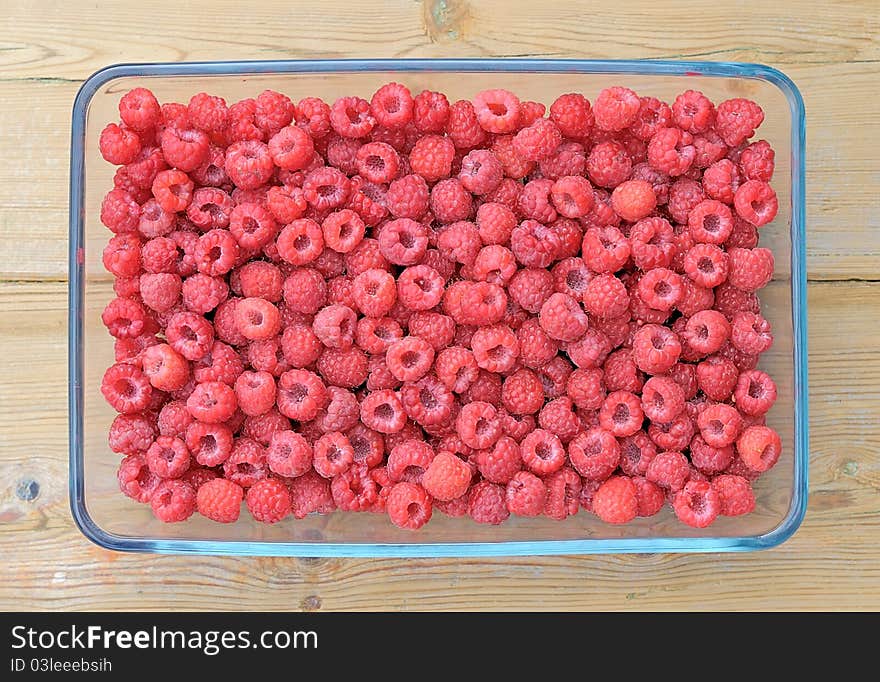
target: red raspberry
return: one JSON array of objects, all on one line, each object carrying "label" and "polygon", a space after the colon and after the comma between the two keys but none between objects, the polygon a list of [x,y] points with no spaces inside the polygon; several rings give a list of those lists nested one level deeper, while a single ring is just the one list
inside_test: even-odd
[{"label": "red raspberry", "polygon": [[133,299],[123,298],[116,298],[109,303],[102,312],[101,320],[112,336],[119,338],[133,338],[141,335],[145,330],[147,316],[143,306]]},{"label": "red raspberry", "polygon": [[[242,434],[254,440],[261,445],[266,447],[270,444],[272,435],[277,432],[291,429],[290,421],[275,408],[272,408],[268,413],[254,417],[246,417],[240,424]],[[239,428],[234,423],[229,422],[231,427]]]},{"label": "red raspberry", "polygon": [[559,438],[549,431],[538,428],[524,438],[520,444],[522,460],[528,469],[537,475],[546,475],[559,470],[565,462],[566,455],[565,450]]},{"label": "red raspberry", "polygon": [[163,480],[157,487],[150,499],[150,505],[156,518],[165,523],[182,522],[189,518],[196,509],[196,491],[191,484],[182,480]]},{"label": "red raspberry", "polygon": [[[584,261],[593,272],[602,273],[616,272],[622,268],[629,258],[630,254],[630,243],[616,227],[594,227],[587,230],[583,237],[582,252]],[[671,236],[671,226],[669,232]]]},{"label": "red raspberry", "polygon": [[307,421],[313,419],[321,409],[325,408],[329,400],[329,395],[324,384],[318,376],[312,372],[301,369],[294,369],[283,373],[278,380],[277,407],[281,414],[297,421]]},{"label": "red raspberry", "polygon": [[419,440],[408,439],[401,441],[393,446],[388,457],[387,470],[390,481],[395,482],[403,480],[421,484],[423,476],[435,457],[435,452],[430,445]]},{"label": "red raspberry", "polygon": [[443,501],[449,501],[460,497],[466,493],[471,482],[472,474],[470,467],[462,460],[450,452],[439,452],[430,463],[422,478],[422,484],[427,492],[436,499]]},{"label": "red raspberry", "polygon": [[665,489],[675,492],[683,488],[688,479],[689,473],[688,459],[682,453],[675,451],[664,451],[657,454],[649,464],[645,474],[647,479]]},{"label": "red raspberry", "polygon": [[679,176],[685,174],[694,162],[696,151],[693,145],[693,139],[691,135],[676,128],[662,128],[655,133],[648,145],[648,161],[652,167],[672,177]]},{"label": "red raspberry", "polygon": [[234,310],[234,319],[239,332],[246,338],[252,340],[264,340],[276,336],[280,330],[281,326],[280,314],[276,306],[262,298],[244,298],[239,301]]},{"label": "red raspberry", "polygon": [[157,125],[161,117],[160,107],[153,93],[148,89],[139,87],[131,90],[122,96],[118,106],[121,119],[130,128],[140,131],[145,131]]},{"label": "red raspberry", "polygon": [[141,503],[148,503],[162,480],[148,468],[144,454],[132,454],[123,459],[117,471],[117,477],[120,489],[125,495]]},{"label": "red raspberry", "polygon": [[500,286],[486,282],[478,282],[460,281],[448,287],[444,295],[443,304],[444,311],[452,317],[460,325],[490,325],[499,321],[504,317],[507,307],[508,300],[504,291]]},{"label": "red raspberry", "polygon": [[250,261],[237,270],[239,276],[242,295],[246,297],[259,297],[275,303],[281,300],[283,278],[278,267],[270,263],[262,261]]},{"label": "red raspberry", "polygon": [[425,179],[418,175],[408,175],[393,181],[390,185],[386,196],[387,206],[392,215],[398,218],[418,219],[424,214],[428,207],[429,191]]},{"label": "red raspberry", "polygon": [[401,381],[416,381],[426,374],[432,366],[434,358],[434,348],[424,340],[418,337],[408,336],[392,344],[385,355],[388,368],[395,377]]},{"label": "red raspberry", "polygon": [[698,364],[696,370],[699,387],[711,400],[728,400],[737,382],[739,373],[733,362],[718,355],[713,355]]},{"label": "red raspberry", "polygon": [[276,220],[283,224],[292,222],[306,214],[307,204],[302,188],[285,185],[270,187],[267,193],[266,206]]},{"label": "red raspberry", "polygon": [[715,129],[727,145],[732,147],[740,144],[753,135],[756,128],[763,122],[764,114],[760,106],[749,100],[741,98],[734,98],[722,102],[717,106],[715,125]]},{"label": "red raspberry", "polygon": [[111,366],[104,374],[101,385],[101,392],[109,404],[118,412],[125,414],[131,414],[143,411],[150,403],[152,392],[149,380],[139,367],[126,363],[120,363]]},{"label": "red raspberry", "polygon": [[563,141],[557,148],[553,155],[540,161],[539,166],[542,176],[554,180],[567,176],[579,177],[584,175],[586,170],[586,155],[583,145],[577,142]]},{"label": "red raspberry", "polygon": [[399,432],[405,425],[407,416],[397,395],[393,390],[384,389],[382,390],[374,390],[363,399],[360,406],[361,420],[368,428],[381,433],[389,434]]},{"label": "red raspberry", "polygon": [[[315,421],[324,433],[335,431],[347,431],[354,427],[359,421],[359,406],[356,396],[349,390],[331,384],[328,388],[330,400],[326,408],[316,416]],[[359,383],[364,383],[362,378]]]},{"label": "red raspberry", "polygon": [[468,100],[458,100],[449,107],[446,129],[447,136],[452,140],[457,149],[470,149],[480,145],[486,140],[486,134],[480,125],[474,106]]},{"label": "red raspberry", "polygon": [[[191,201],[186,209],[187,217],[198,227],[203,230],[228,227],[231,215],[235,207],[233,200],[225,191],[212,187],[203,187],[195,190]],[[165,210],[177,210],[179,209],[161,207]],[[161,173],[156,176],[159,181]]]},{"label": "red raspberry", "polygon": [[667,104],[653,97],[641,97],[639,110],[630,130],[638,139],[646,141],[650,140],[656,132],[669,126],[672,120],[672,111]]},{"label": "red raspberry", "polygon": [[313,466],[316,472],[326,478],[331,478],[346,471],[352,464],[354,455],[353,450],[347,437],[342,432],[331,432],[323,435],[314,443]]},{"label": "red raspberry", "polygon": [[566,394],[578,408],[586,410],[596,410],[600,408],[605,397],[605,390],[602,370],[595,368],[579,368],[574,370],[568,378],[566,384]]},{"label": "red raspberry", "polygon": [[656,268],[666,268],[670,266],[674,252],[673,231],[672,226],[665,219],[657,217],[651,217],[639,221],[630,231],[630,243],[633,260],[637,268],[647,271]]},{"label": "red raspberry", "polygon": [[368,136],[378,122],[371,111],[370,103],[360,97],[339,97],[332,105],[329,118],[332,129],[342,137],[353,138],[362,138]]},{"label": "red raspberry", "polygon": [[466,221],[458,221],[446,226],[437,237],[437,247],[441,255],[448,260],[459,262],[468,265],[472,265],[481,246],[481,242],[478,231],[474,223]]},{"label": "red raspberry", "polygon": [[734,457],[734,451],[731,445],[719,447],[708,445],[700,435],[695,435],[690,444],[690,458],[693,465],[704,475],[712,475],[725,470],[731,463]]},{"label": "red raspberry", "polygon": [[687,251],[684,260],[684,271],[693,282],[703,288],[710,289],[721,284],[727,279],[729,272],[729,255],[713,244],[697,244]]},{"label": "red raspberry", "polygon": [[331,491],[334,501],[339,509],[346,511],[375,511],[374,505],[378,502],[380,494],[376,481],[372,480],[370,470],[364,465],[353,465],[351,468],[333,477],[331,484]]},{"label": "red raspberry", "polygon": [[768,183],[758,180],[749,180],[737,189],[734,199],[734,203],[737,214],[749,223],[759,227],[764,226],[775,218],[778,211],[778,200],[775,192]]},{"label": "red raspberry", "polygon": [[506,177],[510,179],[518,180],[526,177],[534,168],[534,162],[524,159],[517,154],[514,148],[514,135],[501,135],[495,137],[492,141],[490,148],[491,151],[501,163]]},{"label": "red raspberry", "polygon": [[674,495],[672,502],[673,509],[679,520],[692,527],[701,528],[709,526],[717,517],[721,507],[720,498],[717,492],[707,481],[688,481],[680,492]]},{"label": "red raspberry", "polygon": [[604,401],[599,413],[599,422],[602,427],[617,437],[631,436],[641,428],[644,417],[641,402],[637,396],[627,391],[616,391],[609,394]]},{"label": "red raspberry", "polygon": [[574,341],[583,336],[587,329],[588,319],[578,303],[571,297],[561,293],[553,293],[541,307],[539,317],[541,328],[552,338],[562,341]]},{"label": "red raspberry", "polygon": [[195,419],[208,423],[221,423],[230,418],[237,408],[236,396],[232,388],[221,381],[206,381],[198,384],[187,400],[187,408]]},{"label": "red raspberry", "polygon": [[671,421],[685,409],[685,398],[684,391],[672,378],[657,376],[647,380],[643,388],[641,403],[645,416],[653,422],[667,423]]},{"label": "red raspberry", "polygon": [[480,126],[487,132],[498,134],[511,133],[516,131],[520,124],[520,114],[521,104],[519,98],[509,91],[500,89],[482,91],[473,97],[473,107]]},{"label": "red raspberry", "polygon": [[212,229],[201,236],[196,245],[194,253],[196,265],[200,273],[210,276],[218,276],[226,274],[236,265],[236,261],[239,255],[239,247],[233,235],[229,231],[220,229]]},{"label": "red raspberry", "polygon": [[413,118],[414,101],[412,95],[406,86],[396,83],[388,83],[379,88],[373,96],[370,103],[370,110],[379,125],[391,128],[399,128],[408,124]]},{"label": "red raspberry", "polygon": [[587,286],[594,276],[581,258],[570,257],[562,260],[555,264],[551,270],[554,280],[554,288],[557,292],[566,294],[577,300],[583,301]]},{"label": "red raspberry", "polygon": [[315,334],[326,347],[345,349],[352,347],[356,325],[356,313],[345,305],[331,304],[319,310],[315,316],[312,328]]},{"label": "red raspberry", "polygon": [[171,213],[186,210],[193,198],[193,183],[185,173],[176,169],[159,171],[152,184],[152,192],[157,202],[162,210]]},{"label": "red raspberry", "polygon": [[579,501],[582,485],[581,479],[570,467],[565,467],[544,479],[547,489],[547,496],[544,511],[544,515],[555,520],[563,520],[568,516],[578,513]]},{"label": "red raspberry", "polygon": [[694,436],[694,423],[688,414],[682,412],[670,422],[666,423],[652,422],[647,429],[647,434],[659,448],[669,450],[683,450],[688,446]]},{"label": "red raspberry", "polygon": [[772,178],[775,165],[775,153],[767,141],[761,140],[747,146],[742,152],[739,163],[742,174],[747,180],[755,180],[769,183]]},{"label": "red raspberry", "polygon": [[592,148],[587,156],[587,175],[594,184],[612,189],[628,178],[632,166],[632,162],[623,145],[616,142],[601,142]]},{"label": "red raspberry", "polygon": [[561,215],[571,218],[578,218],[587,215],[593,206],[594,198],[592,186],[586,178],[575,176],[565,176],[556,180],[551,187],[550,193],[553,204]]},{"label": "red raspberry", "polygon": [[519,516],[537,516],[543,511],[547,498],[547,489],[543,481],[532,473],[525,471],[518,471],[507,484],[505,496],[506,504],[510,512]]},{"label": "red raspberry", "polygon": [[224,131],[227,126],[229,115],[227,104],[223,98],[209,95],[208,93],[200,92],[193,96],[188,103],[187,116],[190,122],[197,128],[209,133],[213,132],[220,133]]},{"label": "red raspberry", "polygon": [[701,354],[707,355],[717,352],[727,341],[731,333],[731,326],[723,315],[713,310],[704,310],[694,314],[687,322],[682,337],[694,350]]},{"label": "red raspberry", "polygon": [[501,163],[491,151],[483,149],[470,151],[462,160],[458,178],[463,187],[474,194],[483,195],[490,193],[497,188],[502,179],[503,173],[503,168]]},{"label": "red raspberry", "polygon": [[574,406],[570,398],[564,395],[548,402],[541,410],[538,417],[540,427],[558,436],[563,444],[567,443],[583,428],[580,420],[574,411]]},{"label": "red raspberry", "polygon": [[513,230],[516,226],[516,218],[512,210],[501,204],[488,202],[480,205],[477,211],[476,222],[482,242],[486,244],[503,244],[508,241]]},{"label": "red raspberry", "polygon": [[694,134],[708,131],[713,124],[715,113],[713,103],[699,91],[687,90],[676,97],[672,107],[672,113],[674,124],[681,129]]},{"label": "red raspberry", "polygon": [[719,201],[711,200],[705,200],[693,207],[688,216],[688,224],[691,236],[695,242],[702,243],[722,244],[729,236],[733,228],[733,220],[729,207]]},{"label": "red raspberry", "polygon": [[619,279],[611,274],[600,274],[593,278],[586,286],[583,296],[584,306],[590,314],[600,318],[615,318],[625,314],[629,306],[629,297],[625,287]]},{"label": "red raspberry", "polygon": [[637,331],[633,338],[633,358],[639,369],[650,374],[660,374],[668,370],[676,363],[681,352],[681,345],[675,333],[669,329],[655,324],[646,324]]},{"label": "red raspberry", "polygon": [[678,223],[688,223],[690,211],[706,198],[700,184],[688,178],[679,178],[670,187],[667,208],[670,216]]},{"label": "red raspberry", "polygon": [[517,132],[513,140],[513,150],[520,158],[530,161],[538,161],[552,156],[562,141],[562,135],[559,129],[553,121],[545,118],[539,118],[532,123]]},{"label": "red raspberry", "polygon": [[735,194],[740,185],[739,173],[735,164],[727,159],[721,159],[706,169],[702,181],[705,193],[711,198],[729,204],[733,204]]},{"label": "red raspberry", "polygon": [[506,487],[483,480],[474,485],[469,493],[468,502],[468,513],[475,522],[498,525],[508,518],[510,513],[506,503]]},{"label": "red raspberry", "polygon": [[100,133],[99,146],[102,157],[111,164],[118,165],[124,165],[133,162],[141,150],[141,142],[138,133],[110,122]]},{"label": "red raspberry", "polygon": [[595,427],[579,434],[572,440],[568,447],[568,453],[572,466],[584,477],[593,480],[605,480],[614,472],[620,462],[621,450],[617,441],[611,432],[599,427]]},{"label": "red raspberry", "polygon": [[184,358],[167,344],[156,344],[147,348],[141,353],[140,360],[144,372],[153,387],[165,391],[174,391],[184,386],[190,378],[189,365],[185,358]]},{"label": "red raspberry", "polygon": [[293,265],[300,266],[313,262],[320,254],[324,247],[324,236],[320,224],[308,218],[303,218],[294,221],[281,230],[276,242],[279,255],[283,260]]},{"label": "red raspberry", "polygon": [[[151,445],[155,437],[155,429],[151,420],[139,414],[121,414],[116,416],[110,428],[109,435],[109,441],[110,449],[114,452],[129,455],[144,453]],[[161,411],[159,419],[159,426],[161,435],[177,435],[163,432],[168,429],[167,418],[163,420],[162,413],[166,413],[169,404]]]},{"label": "red raspberry", "polygon": [[241,503],[244,497],[244,492],[242,487],[230,480],[222,478],[217,478],[206,482],[198,489],[196,497],[196,507],[200,514],[214,521],[222,523],[233,523],[238,520]]},{"label": "red raspberry", "polygon": [[294,479],[290,484],[290,489],[293,515],[298,519],[304,518],[311,513],[328,513],[335,509],[335,505],[331,490],[331,482],[312,471]]},{"label": "red raspberry", "polygon": [[760,304],[755,293],[743,291],[728,283],[724,283],[716,289],[714,308],[726,316],[730,321],[737,312],[744,311],[756,313],[760,312]]},{"label": "red raspberry", "polygon": [[239,142],[235,142],[226,149],[224,169],[234,184],[242,190],[255,189],[264,185],[270,178],[274,170],[273,158],[267,145],[259,140],[247,140]]},{"label": "red raspberry", "polygon": [[518,415],[538,413],[544,402],[544,393],[541,381],[535,373],[527,369],[521,369],[504,379],[501,400],[503,405],[509,412]]},{"label": "red raspberry", "polygon": [[612,205],[616,213],[625,220],[635,222],[649,215],[655,208],[657,201],[651,183],[641,180],[628,180],[616,186],[612,194]]},{"label": "red raspberry", "polygon": [[413,97],[412,108],[412,118],[417,129],[422,132],[431,133],[442,133],[450,116],[450,106],[447,98],[443,93],[425,90]]},{"label": "red raspberry", "polygon": [[231,429],[223,424],[208,424],[194,420],[187,428],[185,434],[185,442],[193,459],[203,466],[213,467],[222,464],[230,455],[233,443],[233,434]]},{"label": "red raspberry", "polygon": [[639,503],[636,487],[630,478],[625,476],[615,476],[603,482],[595,492],[592,501],[592,508],[595,514],[603,521],[607,523],[622,524],[630,522],[639,514]]},{"label": "red raspberry", "polygon": [[392,308],[397,297],[397,291],[393,276],[384,270],[376,269],[371,269],[360,274],[354,279],[352,293],[352,297],[355,303],[362,313],[370,317],[381,317],[387,314]]},{"label": "red raspberry", "polygon": [[400,265],[411,265],[419,262],[424,255],[428,242],[427,231],[423,224],[407,218],[400,218],[383,224],[378,236],[379,248],[383,256],[391,262]]},{"label": "red raspberry", "polygon": [[480,450],[476,454],[474,460],[481,474],[488,480],[494,483],[507,484],[521,468],[522,462],[520,447],[514,439],[508,436],[502,436],[491,449]]},{"label": "red raspberry", "polygon": [[368,371],[368,359],[364,352],[358,348],[351,347],[346,349],[328,348],[324,349],[317,361],[317,369],[321,376],[328,384],[345,388],[353,388],[360,385],[367,379]]},{"label": "red raspberry", "polygon": [[593,105],[593,112],[596,127],[604,131],[620,131],[634,123],[638,115],[640,107],[640,101],[638,95],[628,88],[614,86],[602,90],[597,96]]},{"label": "red raspberry", "polygon": [[304,181],[302,189],[306,200],[310,206],[319,211],[330,210],[342,207],[347,203],[351,190],[351,181],[339,170],[329,167],[320,167],[309,172]]},{"label": "red raspberry", "polygon": [[711,482],[712,487],[718,495],[720,507],[719,514],[726,516],[738,516],[752,512],[755,507],[755,497],[748,479],[737,475],[723,474],[714,477]]},{"label": "red raspberry", "polygon": [[632,435],[619,440],[620,450],[620,469],[629,476],[644,476],[650,463],[657,456],[657,449],[656,444],[641,430]]},{"label": "red raspberry", "polygon": [[358,319],[355,335],[355,344],[369,354],[384,354],[390,345],[403,337],[402,329],[396,321],[388,317],[380,318],[365,318]]},{"label": "red raspberry", "polygon": [[285,95],[271,90],[265,90],[259,94],[255,101],[254,116],[254,121],[266,137],[270,137],[290,124],[293,120],[295,109],[293,102]]},{"label": "red raspberry", "polygon": [[732,321],[731,341],[735,348],[750,355],[758,355],[772,347],[773,339],[769,322],[759,314],[752,313],[747,311],[742,311],[734,314]]},{"label": "red raspberry", "polygon": [[762,371],[751,369],[740,373],[733,393],[737,408],[745,415],[754,416],[760,416],[766,413],[775,402],[777,397],[777,389],[775,383],[769,375]]},{"label": "red raspberry", "polygon": [[458,393],[465,393],[479,375],[479,370],[472,352],[456,345],[440,350],[436,358],[435,370],[440,381],[451,391]]},{"label": "red raspberry", "polygon": [[439,380],[433,375],[427,375],[417,382],[404,384],[400,392],[400,400],[408,416],[419,424],[425,427],[448,424],[451,418],[454,399],[450,390]]},{"label": "red raspberry", "polygon": [[115,233],[133,232],[137,230],[141,208],[127,191],[120,189],[113,189],[106,195],[102,201],[100,217],[102,223]]},{"label": "red raspberry", "polygon": [[262,523],[273,524],[285,518],[291,511],[291,498],[288,486],[276,479],[265,479],[257,482],[248,489],[245,500],[246,504],[254,519]]},{"label": "red raspberry", "polygon": [[467,220],[472,215],[472,197],[457,178],[448,178],[438,181],[431,190],[430,199],[430,207],[438,221],[444,223],[451,223],[456,221]]},{"label": "red raspberry", "polygon": [[714,304],[715,297],[712,289],[703,287],[696,284],[689,278],[682,278],[683,293],[681,299],[677,305],[678,310],[685,316],[691,316],[703,310],[711,309]]},{"label": "red raspberry", "polygon": [[734,407],[720,403],[705,408],[699,415],[697,419],[697,425],[703,440],[710,446],[720,448],[732,444],[739,434],[742,426],[742,418]]},{"label": "red raspberry", "polygon": [[103,251],[102,260],[104,267],[116,277],[132,277],[137,275],[141,268],[141,241],[136,235],[124,233],[110,239]]},{"label": "red raspberry", "polygon": [[505,372],[513,368],[519,353],[519,345],[515,334],[507,327],[503,325],[496,325],[478,329],[473,336],[471,343],[474,357],[478,366],[490,372],[499,373]]},{"label": "red raspberry", "polygon": [[537,368],[542,366],[555,356],[558,350],[557,342],[550,338],[540,325],[537,319],[531,317],[518,329],[516,333],[520,348],[520,360],[528,367]]},{"label": "red raspberry", "polygon": [[450,175],[453,157],[455,150],[452,141],[447,138],[436,135],[426,135],[418,140],[409,155],[409,160],[413,173],[419,175],[429,182],[433,182]]},{"label": "red raspberry", "polygon": [[463,406],[456,419],[456,431],[464,443],[470,447],[477,449],[483,449],[491,447],[501,435],[501,426],[495,406],[487,402],[477,400]]},{"label": "red raspberry", "polygon": [[682,280],[679,275],[665,268],[655,268],[646,272],[638,281],[637,290],[639,299],[650,307],[656,310],[668,311],[677,305],[683,294]]},{"label": "red raspberry", "polygon": [[169,436],[159,436],[146,452],[145,459],[150,471],[162,479],[178,478],[190,468],[190,453],[185,444],[180,438]]},{"label": "red raspberry", "polygon": [[304,129],[314,138],[323,138],[330,130],[330,107],[324,102],[318,98],[308,97],[302,100],[296,105],[295,112],[296,124]]},{"label": "red raspberry", "polygon": [[544,387],[545,396],[551,399],[559,397],[565,393],[565,386],[568,379],[573,370],[572,365],[563,357],[557,355],[538,369],[538,373]]},{"label": "red raspberry", "polygon": [[727,249],[738,247],[741,248],[753,248],[757,246],[759,240],[757,228],[750,223],[742,219],[738,216],[734,216],[733,228],[730,235],[723,245]]},{"label": "red raspberry", "polygon": [[746,249],[732,248],[728,251],[729,257],[729,271],[728,280],[731,285],[746,292],[753,292],[765,286],[771,279],[774,267],[774,258],[772,252],[765,248]]},{"label": "red raspberry", "polygon": [[439,351],[453,342],[456,327],[453,318],[434,312],[417,312],[411,316],[408,325],[410,335],[419,337],[425,340],[433,347],[435,351]]},{"label": "red raspberry", "polygon": [[563,135],[568,138],[587,138],[591,131],[594,121],[593,113],[589,102],[583,95],[576,93],[562,94],[554,101],[550,108],[550,120],[556,124]]},{"label": "red raspberry", "polygon": [[245,371],[236,378],[234,387],[237,401],[240,408],[246,415],[258,415],[267,412],[274,406],[276,393],[274,377],[266,371],[256,372]]}]

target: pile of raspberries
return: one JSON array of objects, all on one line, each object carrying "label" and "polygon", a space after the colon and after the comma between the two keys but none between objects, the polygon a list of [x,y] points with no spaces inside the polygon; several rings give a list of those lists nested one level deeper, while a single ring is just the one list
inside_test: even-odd
[{"label": "pile of raspberries", "polygon": [[166,522],[181,522],[196,512],[221,524],[237,521],[243,500],[254,519],[267,523],[333,510],[383,512],[400,528],[418,529],[437,511],[495,525],[513,515],[564,519],[582,508],[615,525],[658,513],[667,501],[681,522],[697,527],[754,510],[753,481],[780,458],[781,439],[764,421],[777,396],[774,381],[755,365],[773,341],[756,294],[773,276],[774,255],[758,245],[758,228],[774,220],[778,207],[771,181],[775,155],[767,141],[748,142],[764,118],[757,103],[736,97],[715,105],[700,92],[688,89],[670,104],[617,86],[600,91],[592,104],[582,94],[562,94],[549,107],[494,88],[451,103],[444,94],[388,82],[367,99],[344,95],[331,105],[311,96],[297,102],[271,89],[230,105],[220,97],[198,92],[187,104],[159,102],[147,88],[131,89],[119,102],[121,122],[108,124],[99,137],[102,157],[118,167],[100,217],[113,234],[102,255],[116,294],[101,316],[115,342],[115,362],[104,374],[100,391],[118,414],[109,430],[109,447],[124,456],[117,473],[121,490]]}]

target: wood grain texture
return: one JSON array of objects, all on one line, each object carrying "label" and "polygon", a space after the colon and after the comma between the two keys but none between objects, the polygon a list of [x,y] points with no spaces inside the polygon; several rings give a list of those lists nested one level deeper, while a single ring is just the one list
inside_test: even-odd
[{"label": "wood grain texture", "polygon": [[[877,146],[880,124],[874,103],[880,57],[880,20],[874,0],[850,0],[806,8],[793,0],[737,2],[735,7],[710,0],[658,3],[636,0],[621,11],[619,3],[509,0],[379,0],[243,4],[229,0],[180,2],[118,3],[5,0],[0,18],[0,187],[0,405],[0,569],[11,578],[0,583],[0,609],[304,609],[880,609],[880,372],[875,329],[880,313]],[[782,69],[799,85],[807,105],[808,268],[813,281],[809,289],[811,470],[809,508],[803,527],[782,547],[757,554],[554,557],[448,560],[285,559],[124,555],[104,551],[89,543],[72,524],[67,499],[66,296],[67,198],[70,109],[79,84],[93,72],[110,63],[188,60],[358,57],[462,57],[466,56],[691,59],[762,62]],[[204,31],[200,17],[211,16],[211,31]]]},{"label": "wood grain texture", "polygon": [[[880,136],[880,120],[873,105],[880,59],[880,21],[872,0],[830,3],[803,11],[796,2],[765,3],[755,0],[738,3],[735,11],[712,0],[666,3],[661,13],[652,2],[631,2],[624,13],[613,3],[476,1],[450,0],[366,0],[358,3],[266,2],[248,6],[229,0],[210,3],[211,32],[202,31],[196,21],[160,18],[179,16],[176,3],[125,4],[117,7],[79,2],[43,2],[37,7],[24,0],[7,0],[0,25],[0,148],[15,153],[16,164],[0,164],[0,250],[9,255],[0,266],[0,277],[22,279],[62,278],[66,274],[67,178],[70,106],[81,81],[110,63],[222,59],[506,56],[731,60],[761,62],[780,67],[796,81],[806,100],[808,128],[808,248],[810,277],[817,279],[879,279],[880,248],[870,232],[878,221],[879,176],[876,171],[876,141]],[[309,26],[300,34],[292,33],[290,23],[277,20],[281,16],[296,16],[298,26]],[[200,17],[199,2],[191,2],[185,16]]]},{"label": "wood grain texture", "polygon": [[[11,362],[0,385],[0,404],[13,407],[0,411],[0,562],[13,580],[0,584],[0,609],[210,609],[219,604],[231,609],[679,609],[845,609],[880,608],[880,462],[875,454],[880,450],[880,368],[874,331],[865,321],[880,319],[880,283],[815,283],[810,290],[810,369],[811,482],[808,512],[802,528],[783,546],[754,555],[669,555],[432,560],[303,559],[184,557],[115,554],[92,546],[72,525],[67,502],[65,362],[65,287],[63,283],[8,283],[0,285],[0,349]],[[37,499],[27,503],[15,494],[21,483],[33,480],[41,486]],[[28,358],[44,359],[36,373]]]}]

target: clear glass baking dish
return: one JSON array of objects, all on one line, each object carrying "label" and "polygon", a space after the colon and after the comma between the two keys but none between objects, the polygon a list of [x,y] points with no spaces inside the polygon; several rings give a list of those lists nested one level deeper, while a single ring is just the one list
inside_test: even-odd
[{"label": "clear glass baking dish", "polygon": [[[97,72],[83,84],[73,105],[71,150],[69,330],[70,498],[73,516],[83,533],[98,545],[115,550],[173,553],[298,556],[467,556],[657,552],[745,551],[772,547],[788,539],[801,523],[806,508],[808,456],[804,161],[805,129],[803,100],[795,84],[781,72],[763,65],[701,62],[496,59],[453,60],[400,60],[264,61],[114,65]],[[135,503],[119,493],[115,473],[120,458],[107,447],[107,431],[114,414],[98,391],[103,371],[113,360],[113,343],[100,321],[101,310],[112,297],[112,278],[102,269],[101,254],[109,234],[99,219],[101,197],[112,185],[113,168],[98,153],[98,137],[104,124],[118,119],[117,104],[122,94],[136,86],[150,87],[161,101],[185,101],[201,89],[234,101],[272,87],[297,100],[310,94],[331,101],[343,94],[369,95],[389,79],[404,83],[416,92],[426,88],[445,92],[451,99],[466,98],[487,87],[508,88],[524,98],[550,103],[562,92],[579,91],[592,99],[601,88],[622,83],[642,94],[670,100],[685,88],[701,89],[715,102],[738,95],[755,99],[766,112],[758,137],[769,140],[776,152],[775,189],[779,197],[779,216],[761,231],[762,245],[773,249],[777,268],[773,281],[761,292],[764,314],[772,323],[776,343],[760,362],[778,383],[779,397],[767,420],[781,435],[785,450],[778,464],[756,483],[757,509],[749,516],[719,519],[704,531],[686,527],[666,508],[660,515],[620,527],[608,525],[584,511],[562,522],[541,518],[513,518],[497,528],[479,525],[466,518],[449,518],[439,513],[418,533],[396,529],[384,516],[340,512],[266,526],[243,516],[237,524],[220,525],[197,516],[182,524],[163,524],[154,519],[148,506]]]}]

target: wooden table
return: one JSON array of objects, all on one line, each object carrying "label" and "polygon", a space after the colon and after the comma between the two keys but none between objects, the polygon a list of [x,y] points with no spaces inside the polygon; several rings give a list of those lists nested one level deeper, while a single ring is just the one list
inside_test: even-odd
[{"label": "wooden table", "polygon": [[[0,27],[0,312],[0,574],[0,609],[508,609],[880,609],[880,363],[877,339],[880,310],[880,260],[877,87],[880,64],[880,29],[876,4],[869,0],[819,4],[747,1],[731,5],[714,1],[610,3],[432,0],[285,3],[196,2],[132,3],[125,9],[97,9],[100,3],[5,0]],[[93,546],[73,526],[67,502],[66,283],[68,147],[71,103],[80,83],[92,72],[110,63],[184,60],[419,56],[487,56],[704,59],[768,63],[787,72],[803,91],[808,116],[808,214],[811,467],[809,507],[803,527],[782,547],[756,554],[618,556],[444,560],[290,559],[199,557],[115,554]]]}]

